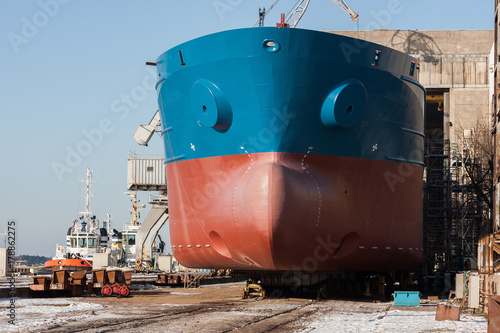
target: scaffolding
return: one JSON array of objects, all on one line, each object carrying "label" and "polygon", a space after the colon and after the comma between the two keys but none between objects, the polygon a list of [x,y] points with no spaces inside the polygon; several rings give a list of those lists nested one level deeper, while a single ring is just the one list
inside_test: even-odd
[{"label": "scaffolding", "polygon": [[427,273],[442,272],[453,272],[477,268],[477,248],[479,239],[487,234],[491,228],[490,219],[490,211],[488,200],[491,190],[491,174],[488,159],[476,146],[473,131],[465,130],[460,144],[454,143],[450,144],[448,140],[426,139],[426,169],[424,183],[424,255],[423,264]]},{"label": "scaffolding", "polygon": [[472,131],[466,130],[462,140],[462,147],[455,145],[452,153],[455,157],[450,166],[450,170],[452,177],[452,237],[454,241],[452,245],[452,256],[458,261],[453,268],[459,270],[469,269],[477,267],[477,246],[479,238],[483,233],[482,229],[488,219],[487,212],[484,201],[481,196],[485,189],[483,175],[484,171],[481,152],[475,151],[473,143],[473,136]]},{"label": "scaffolding", "polygon": [[440,139],[427,138],[425,160],[426,167],[424,177],[424,243],[423,264],[426,274],[437,271],[448,270],[449,264],[451,236],[450,230],[451,196],[450,187],[449,164],[450,156],[449,141]]}]

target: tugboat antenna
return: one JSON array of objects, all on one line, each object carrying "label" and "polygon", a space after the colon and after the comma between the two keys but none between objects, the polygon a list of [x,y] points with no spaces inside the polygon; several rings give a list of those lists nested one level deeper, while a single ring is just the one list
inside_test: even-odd
[{"label": "tugboat antenna", "polygon": [[91,188],[91,184],[96,181],[92,181],[92,177],[93,171],[88,168],[87,166],[87,169],[86,180],[82,180],[79,182],[85,182],[85,210],[79,213],[84,215],[84,220],[88,219],[92,213],[91,202],[93,195]]}]

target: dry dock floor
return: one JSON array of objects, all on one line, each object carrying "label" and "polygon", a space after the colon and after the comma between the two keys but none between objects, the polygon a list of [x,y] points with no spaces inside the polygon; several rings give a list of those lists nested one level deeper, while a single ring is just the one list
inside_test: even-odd
[{"label": "dry dock floor", "polygon": [[[310,299],[241,299],[242,282],[229,284],[207,285],[196,289],[144,286],[135,286],[140,290],[131,290],[131,297],[87,297],[56,299],[16,299],[16,327],[1,321],[0,331],[5,332],[177,332],[374,332],[486,332],[486,321],[484,317],[462,315],[460,322],[436,322],[434,319],[436,306],[424,306],[408,308],[394,308],[391,302],[372,303],[374,302],[331,300],[318,302]],[[5,317],[8,300],[0,299],[0,314]]]}]

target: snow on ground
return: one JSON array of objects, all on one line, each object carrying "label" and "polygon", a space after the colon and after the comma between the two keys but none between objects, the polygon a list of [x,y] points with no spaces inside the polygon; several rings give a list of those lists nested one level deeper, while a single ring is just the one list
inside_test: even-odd
[{"label": "snow on ground", "polygon": [[[436,306],[404,307],[394,307],[392,302],[378,303],[333,300],[310,304],[289,300],[269,300],[249,301],[236,304],[229,310],[220,310],[215,306],[211,312],[201,312],[177,321],[169,322],[168,328],[174,331],[186,331],[187,324],[192,324],[199,328],[198,322],[212,331],[223,330],[241,326],[244,322],[257,321],[274,314],[287,313],[302,305],[304,310],[313,310],[314,315],[301,317],[294,329],[298,332],[386,332],[390,333],[437,332],[471,332],[478,333],[487,331],[487,322],[484,317],[461,314],[460,321],[435,321]],[[89,302],[84,298],[73,299],[69,298],[22,299],[16,298],[16,326],[8,323],[10,299],[0,299],[0,332],[35,332],[55,326],[72,327],[67,325],[77,322],[83,326],[91,320],[97,321],[130,316],[129,312],[123,310],[129,305],[118,302],[112,305],[103,305],[96,302]],[[166,312],[164,306],[175,308],[189,306],[185,304],[169,304],[166,297],[167,303],[156,305]],[[204,292],[175,292],[173,293],[193,297]],[[282,320],[292,320],[296,314],[290,313],[290,317]]]},{"label": "snow on ground", "polygon": [[487,322],[486,318],[461,314],[460,321],[435,321],[435,307],[433,311],[392,310],[385,312],[359,313],[353,312],[346,312],[326,313],[323,311],[309,319],[305,326],[304,332],[353,332],[357,333],[372,332],[388,332],[398,333],[403,332],[407,333],[418,332],[462,332],[467,333],[487,331]]},{"label": "snow on ground", "polygon": [[95,315],[93,311],[106,307],[100,304],[84,302],[79,302],[68,299],[23,299],[15,298],[15,325],[9,324],[10,304],[10,299],[0,299],[0,327],[0,332],[35,332],[39,329],[55,325],[60,325],[77,320],[80,320]]}]

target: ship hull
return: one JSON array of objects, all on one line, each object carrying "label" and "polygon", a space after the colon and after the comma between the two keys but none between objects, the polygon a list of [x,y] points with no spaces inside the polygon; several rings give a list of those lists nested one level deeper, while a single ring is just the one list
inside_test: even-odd
[{"label": "ship hull", "polygon": [[[180,207],[170,211],[170,230],[175,259],[192,267],[215,267],[241,269],[274,270],[305,270],[326,271],[403,269],[417,266],[422,254],[422,225],[418,218],[422,211],[421,194],[413,189],[421,184],[422,168],[417,166],[401,167],[400,163],[341,157],[293,154],[260,153],[251,155],[222,156],[182,162],[166,166],[170,186],[169,197],[170,207]],[[193,177],[193,173],[204,176]]]},{"label": "ship hull", "polygon": [[178,46],[158,58],[159,80],[157,86],[165,147],[171,242],[174,255],[180,263],[188,267],[281,271],[291,270],[318,271],[345,271],[405,269],[417,266],[422,256],[422,201],[424,90],[411,76],[415,74],[413,58],[381,46],[331,34],[295,29],[260,28],[230,31],[203,37]]}]

